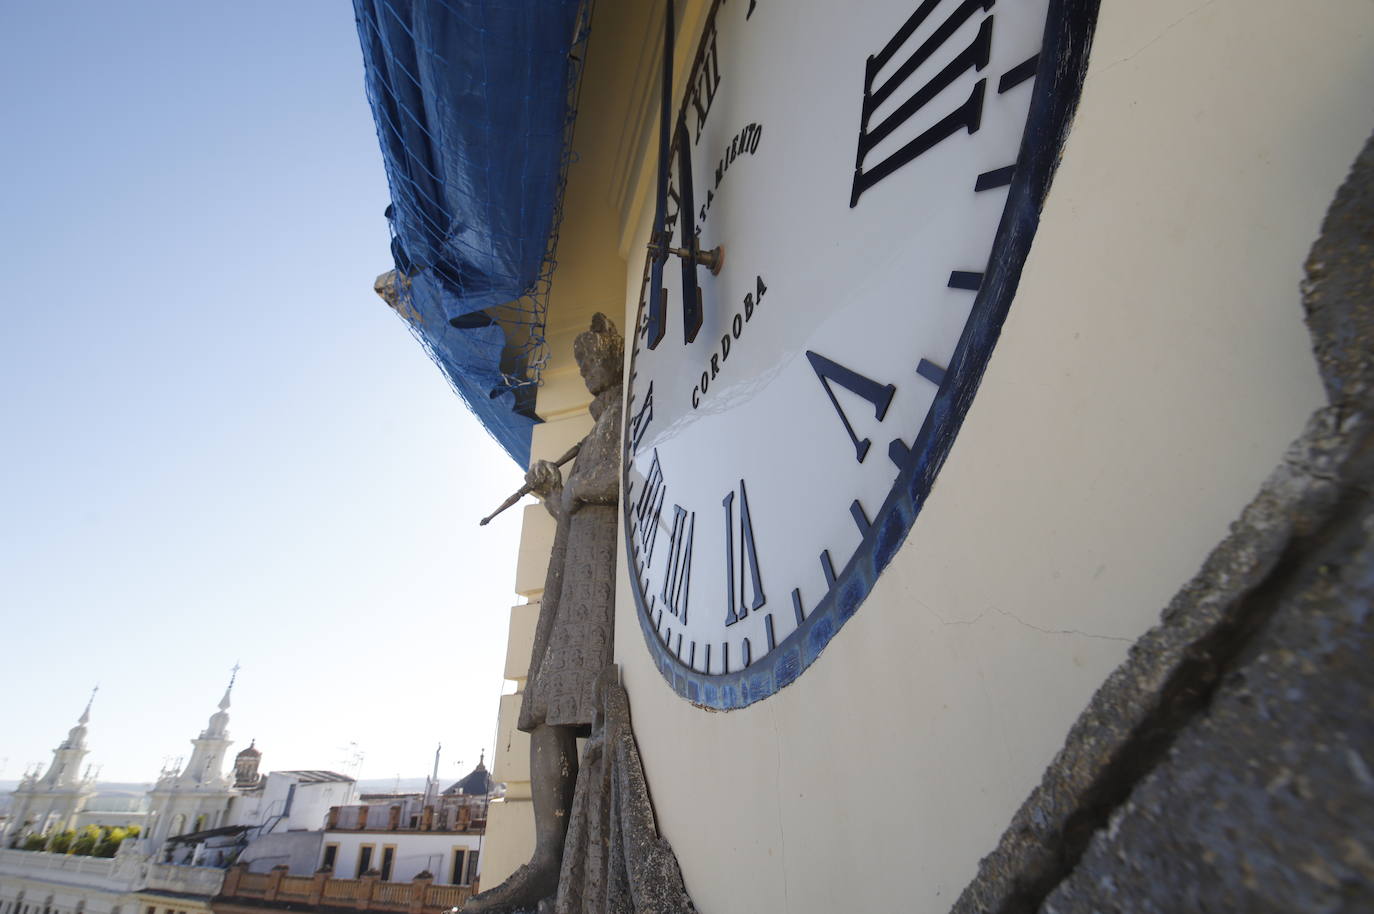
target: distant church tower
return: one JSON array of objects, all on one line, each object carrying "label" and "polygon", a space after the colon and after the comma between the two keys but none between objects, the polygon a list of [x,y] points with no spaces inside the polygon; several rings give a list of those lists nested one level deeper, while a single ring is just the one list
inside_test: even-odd
[{"label": "distant church tower", "polygon": [[261,752],[255,748],[255,739],[249,747],[239,752],[235,758],[234,769],[234,787],[238,789],[251,789],[257,786],[261,780],[258,770],[261,759]]},{"label": "distant church tower", "polygon": [[227,728],[232,691],[238,670],[236,666],[216,712],[210,716],[207,726],[192,742],[194,752],[180,771],[165,771],[149,794],[151,803],[149,836],[145,852],[152,855],[161,851],[169,838],[219,827],[224,824],[230,801],[237,793],[223,770],[226,751],[232,742]]},{"label": "distant church tower", "polygon": [[86,738],[91,709],[97,686],[76,724],[69,732],[68,736],[53,752],[53,759],[46,773],[39,777],[36,770],[25,777],[13,793],[10,818],[5,831],[6,846],[26,833],[49,834],[74,827],[77,816],[95,792],[93,779],[81,776],[81,764],[87,753]]}]

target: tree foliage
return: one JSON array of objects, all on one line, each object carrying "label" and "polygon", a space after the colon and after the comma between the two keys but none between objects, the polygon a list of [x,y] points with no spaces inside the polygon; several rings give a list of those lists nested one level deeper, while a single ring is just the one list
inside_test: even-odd
[{"label": "tree foliage", "polygon": [[[97,857],[114,857],[120,845],[131,833],[129,829],[118,827],[106,830],[94,849],[93,855]],[[137,832],[138,828],[134,827],[133,832]]]},{"label": "tree foliage", "polygon": [[71,842],[67,853],[75,855],[89,856],[93,854],[102,834],[102,829],[93,825],[88,825],[82,829]]},{"label": "tree foliage", "polygon": [[16,837],[10,846],[27,851],[46,851],[50,853],[111,858],[115,856],[124,839],[139,837],[141,827],[134,825],[114,828],[89,825],[78,832],[70,829],[50,834],[30,834],[20,838]]},{"label": "tree foliage", "polygon": [[76,836],[74,830],[68,829],[54,834],[48,843],[47,849],[50,853],[61,854],[68,854],[72,844]]}]

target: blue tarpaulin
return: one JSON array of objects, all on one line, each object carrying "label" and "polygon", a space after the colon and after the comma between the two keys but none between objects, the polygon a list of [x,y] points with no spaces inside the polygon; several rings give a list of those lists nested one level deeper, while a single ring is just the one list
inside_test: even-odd
[{"label": "blue tarpaulin", "polygon": [[543,353],[543,320],[571,131],[578,57],[573,52],[585,36],[584,0],[354,0],[369,99],[376,122],[393,203],[389,211],[402,314],[470,408],[519,464],[528,464],[535,384]]}]

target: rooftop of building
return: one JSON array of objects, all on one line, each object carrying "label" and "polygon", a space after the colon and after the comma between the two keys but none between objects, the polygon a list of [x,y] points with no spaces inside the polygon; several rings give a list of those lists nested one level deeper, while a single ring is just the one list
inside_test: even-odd
[{"label": "rooftop of building", "polygon": [[322,783],[331,782],[354,783],[355,779],[349,776],[328,770],[285,770],[272,773],[286,775],[296,778],[300,783]]}]

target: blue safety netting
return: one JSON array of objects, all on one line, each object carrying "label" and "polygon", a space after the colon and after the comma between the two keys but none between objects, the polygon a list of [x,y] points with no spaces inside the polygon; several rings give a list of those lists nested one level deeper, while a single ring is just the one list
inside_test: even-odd
[{"label": "blue safety netting", "polygon": [[388,212],[396,272],[388,298],[480,421],[520,465],[528,465],[536,388],[546,356],[544,323],[568,161],[582,48],[588,31],[585,0],[354,0],[369,99],[376,122],[392,199]]}]

